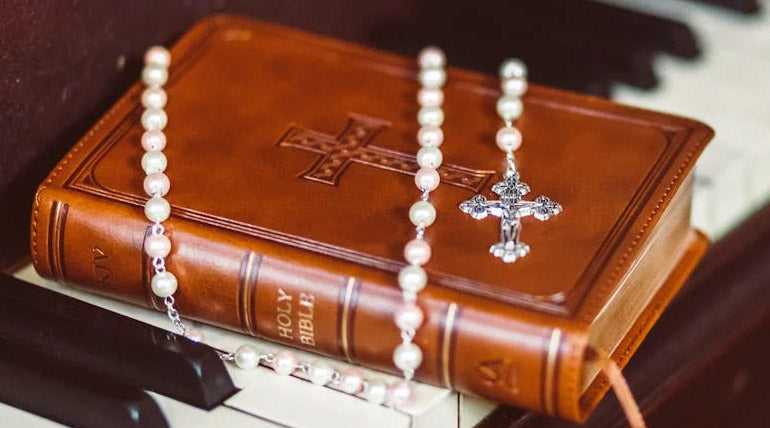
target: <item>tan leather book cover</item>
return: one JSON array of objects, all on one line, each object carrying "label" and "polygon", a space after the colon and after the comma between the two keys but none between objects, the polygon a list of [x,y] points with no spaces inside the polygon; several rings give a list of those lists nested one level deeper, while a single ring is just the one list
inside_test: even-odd
[{"label": "tan leather book cover", "polygon": [[[401,300],[395,274],[403,264],[401,250],[413,233],[406,211],[419,195],[413,184],[418,84],[414,60],[252,20],[218,16],[196,25],[173,47],[166,109],[172,216],[165,224],[174,247],[166,262],[179,278],[178,308],[185,316],[393,372],[391,354],[400,337],[391,317]],[[692,120],[617,105],[606,100],[533,86],[524,98],[525,113],[518,123],[525,141],[516,162],[532,198],[544,194],[563,205],[563,213],[547,221],[523,220],[522,238],[533,249],[529,255],[510,265],[490,255],[487,248],[499,239],[498,220],[472,220],[457,205],[479,192],[491,196],[489,187],[499,179],[505,159],[493,142],[499,123],[495,110],[498,82],[493,77],[451,68],[445,90],[444,163],[440,169],[443,185],[431,196],[439,216],[426,235],[435,251],[427,267],[430,285],[418,297],[427,319],[415,338],[425,353],[418,379],[574,420],[581,420],[607,388],[599,376],[586,391],[584,358],[592,326],[650,247],[650,238],[675,195],[683,195],[676,226],[658,234],[671,262],[650,280],[653,293],[613,354],[623,365],[704,250],[703,240],[685,224],[689,194],[679,191],[713,131]],[[149,226],[143,214],[140,84],[136,85],[78,142],[40,186],[32,213],[31,248],[35,267],[42,275],[141,305],[163,308],[149,289],[150,265],[141,248]]]}]

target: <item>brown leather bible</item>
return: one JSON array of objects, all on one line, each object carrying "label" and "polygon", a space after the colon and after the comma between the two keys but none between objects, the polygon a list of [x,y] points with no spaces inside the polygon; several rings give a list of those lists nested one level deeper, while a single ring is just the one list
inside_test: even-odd
[{"label": "brown leather bible", "polygon": [[[395,274],[403,264],[402,247],[414,234],[406,213],[419,194],[414,185],[418,86],[414,60],[264,23],[233,17],[215,17],[196,26],[172,48],[167,127],[172,216],[165,224],[174,246],[166,262],[181,280],[176,297],[182,315],[394,373],[392,351],[401,338],[392,318],[401,298]],[[418,379],[573,420],[582,420],[608,389],[607,380],[588,359],[591,348],[608,354],[623,367],[705,250],[705,239],[688,225],[693,165],[713,132],[697,121],[617,105],[602,99],[533,86],[524,98],[525,112],[518,124],[525,138],[516,162],[533,195],[544,194],[563,205],[563,213],[544,222],[524,218],[521,236],[532,252],[514,263],[504,263],[488,252],[500,235],[497,219],[474,220],[457,207],[478,192],[489,196],[504,166],[504,155],[495,147],[497,78],[452,68],[445,88],[444,163],[440,170],[443,185],[431,196],[439,216],[426,235],[435,251],[427,266],[429,285],[417,300],[427,317],[415,340],[425,352]],[[136,85],[74,146],[39,188],[32,214],[31,246],[35,268],[44,276],[140,305],[163,309],[149,288],[151,265],[141,249],[149,227],[143,213],[140,84]]]}]

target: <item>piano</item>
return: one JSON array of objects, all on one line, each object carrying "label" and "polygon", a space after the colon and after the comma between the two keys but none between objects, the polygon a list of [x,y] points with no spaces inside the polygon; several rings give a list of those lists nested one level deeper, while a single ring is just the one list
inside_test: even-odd
[{"label": "piano", "polygon": [[622,83],[614,87],[613,98],[619,102],[698,118],[712,126],[716,132],[715,138],[700,159],[696,170],[697,180],[693,212],[693,223],[716,241],[734,228],[750,214],[764,206],[770,194],[770,130],[768,126],[770,107],[756,94],[770,94],[770,19],[766,12],[743,15],[686,1],[658,0],[611,0],[613,4],[619,4],[637,11],[675,16],[689,25],[697,36],[701,47],[701,56],[693,61],[665,55],[655,58],[655,70],[661,77],[658,86],[647,91]]},{"label": "piano", "polygon": [[[531,66],[533,82],[609,97],[623,103],[695,117],[715,127],[716,136],[697,166],[692,222],[716,242],[695,276],[660,321],[625,372],[653,426],[763,426],[762,410],[770,401],[760,382],[770,382],[761,363],[770,343],[762,338],[770,330],[767,258],[770,254],[770,126],[770,109],[766,94],[770,94],[770,24],[766,0],[569,0],[462,2],[458,5],[434,0],[363,5],[358,2],[334,1],[321,5],[293,2],[271,5],[245,1],[202,1],[181,5],[134,4],[89,6],[90,15],[82,14],[84,5],[53,11],[36,4],[23,11],[0,5],[1,16],[18,17],[0,24],[0,42],[7,41],[11,55],[29,49],[29,55],[18,55],[8,68],[0,57],[0,76],[0,95],[8,101],[0,137],[9,146],[29,143],[30,148],[10,150],[0,143],[0,167],[14,174],[0,181],[0,199],[8,209],[0,220],[12,226],[0,233],[0,258],[7,267],[26,253],[26,217],[32,193],[41,176],[138,74],[140,52],[153,41],[171,41],[199,17],[216,12],[241,13],[410,55],[428,41],[442,46],[456,65],[493,73],[502,57],[521,55]],[[157,392],[148,392],[171,427],[215,427],[219,426],[290,427],[317,426],[318,416],[293,411],[289,402],[270,391],[286,390],[290,400],[307,402],[318,388],[301,379],[279,383],[268,369],[248,372],[227,368],[239,392],[208,410]],[[454,405],[460,426],[509,427],[568,427],[569,423],[481,401],[425,386],[423,394],[447,406]],[[168,330],[174,329],[162,315],[47,283],[29,268],[6,268],[19,277]],[[51,35],[76,38],[65,46],[93,36],[93,26],[127,35],[120,42],[107,38],[85,42],[82,52],[51,53]],[[44,428],[59,424],[0,402],[0,425]],[[316,411],[332,410],[354,420],[367,403],[329,390]],[[610,393],[589,421],[587,426],[624,427],[621,411]],[[202,326],[208,344],[220,349],[233,349],[244,337],[212,327]],[[401,413],[382,407],[381,418],[395,426],[421,426],[420,411]],[[34,90],[22,91],[30,70],[40,68]],[[28,17],[55,13],[58,17],[36,21]],[[3,163],[15,155],[25,168]],[[30,126],[45,121],[44,130],[30,133]],[[176,16],[176,20],[160,20],[158,16]]]}]

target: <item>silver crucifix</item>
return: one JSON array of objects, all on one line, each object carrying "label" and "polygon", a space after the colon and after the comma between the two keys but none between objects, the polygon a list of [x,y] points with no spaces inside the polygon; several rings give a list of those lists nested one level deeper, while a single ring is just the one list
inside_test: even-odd
[{"label": "silver crucifix", "polygon": [[483,195],[479,194],[460,204],[459,208],[476,220],[486,218],[489,214],[501,218],[500,242],[490,246],[490,253],[507,263],[511,263],[528,254],[530,250],[529,246],[518,239],[521,228],[521,218],[532,215],[537,219],[543,221],[562,212],[562,206],[545,196],[539,196],[533,201],[525,201],[521,198],[530,191],[529,185],[519,180],[519,174],[512,167],[506,171],[503,181],[498,182],[492,187],[492,191],[500,196],[500,200],[488,200]]}]

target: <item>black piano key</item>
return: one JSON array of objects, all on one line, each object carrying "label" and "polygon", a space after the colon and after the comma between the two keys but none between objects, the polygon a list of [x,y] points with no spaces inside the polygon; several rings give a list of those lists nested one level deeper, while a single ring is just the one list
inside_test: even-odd
[{"label": "black piano key", "polygon": [[550,69],[533,75],[531,80],[536,83],[549,86],[607,98],[611,97],[612,85],[611,81],[594,77],[581,79],[573,75],[566,75]]},{"label": "black piano key", "polygon": [[643,88],[653,88],[659,82],[654,70],[653,57],[662,50],[690,58],[698,55],[699,49],[694,35],[686,24],[667,18],[658,17],[594,2],[578,0],[540,0],[536,2],[517,2],[497,1],[487,2],[481,7],[478,3],[458,2],[447,3],[434,0],[422,3],[413,16],[386,21],[371,33],[370,40],[378,47],[413,55],[426,43],[436,44],[447,52],[450,64],[496,74],[501,57],[514,56],[522,58],[531,67],[531,81],[582,91],[587,87],[609,88],[613,81],[619,81]]},{"label": "black piano key", "polygon": [[[536,42],[531,38],[532,43],[525,43],[517,47],[517,55],[530,62],[546,61],[550,63],[547,69],[570,74],[574,65],[590,70],[596,80],[613,80],[648,89],[655,87],[658,82],[654,69],[653,59],[657,51],[654,44],[644,42],[644,38],[612,33],[606,28],[599,30],[595,27],[601,24],[584,18],[579,20],[561,15],[561,19],[554,17],[553,22],[545,26],[550,35],[546,38]],[[498,37],[512,41],[525,36],[503,28],[498,33]]]},{"label": "black piano key", "polygon": [[115,428],[166,428],[168,424],[157,404],[147,393],[133,386],[118,382],[90,372],[64,365],[49,355],[42,354],[31,349],[0,339],[0,401],[12,406],[63,424],[75,427],[94,428],[110,427]]},{"label": "black piano key", "polygon": [[[521,41],[507,34],[494,38],[475,29],[462,37],[455,35],[466,31],[465,27],[458,28],[452,32],[441,32],[441,34],[427,33],[422,29],[413,27],[413,21],[388,21],[371,34],[372,41],[378,48],[391,50],[414,57],[420,49],[428,44],[434,44],[441,47],[447,54],[450,65],[479,71],[497,76],[500,61],[512,56],[522,58],[527,64],[530,71],[529,79],[534,83],[548,85],[570,90],[604,96],[609,93],[610,84],[609,80],[597,75],[594,65],[588,63],[582,58],[577,62],[572,62],[567,58],[558,57],[549,48],[549,55],[543,55],[537,51],[531,52],[528,44],[520,45]],[[497,44],[488,42],[492,39],[497,40]]]},{"label": "black piano key", "polygon": [[652,49],[662,50],[671,54],[685,58],[695,58],[701,53],[697,38],[691,28],[685,23],[671,18],[644,13],[630,9],[599,2],[586,0],[545,0],[544,4],[559,12],[560,16],[573,22],[573,27],[587,34],[593,35],[595,39],[613,40],[627,45],[631,49],[636,49],[642,46]]},{"label": "black piano key", "polygon": [[165,395],[207,410],[215,407],[237,391],[224,365],[215,350],[205,345],[191,341],[183,337],[112,312],[7,276],[1,276],[0,281],[0,337],[54,356],[58,361]]},{"label": "black piano key", "polygon": [[[573,49],[565,43],[549,45],[549,51],[554,55],[548,56],[543,56],[525,49],[520,50],[521,57],[528,65],[531,71],[530,78],[533,82],[553,83],[551,81],[543,82],[543,77],[551,75],[557,77],[561,74],[575,82],[583,81],[600,82],[618,81],[649,90],[658,84],[658,79],[654,70],[653,53],[646,50],[638,50],[630,52],[623,51],[619,46],[610,44],[595,44],[591,48]],[[565,73],[565,68],[570,71]]]}]

